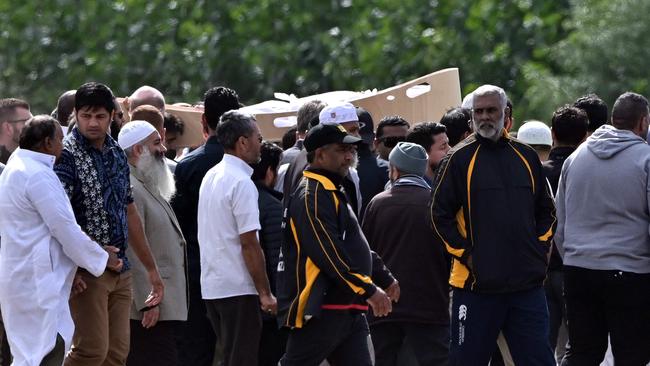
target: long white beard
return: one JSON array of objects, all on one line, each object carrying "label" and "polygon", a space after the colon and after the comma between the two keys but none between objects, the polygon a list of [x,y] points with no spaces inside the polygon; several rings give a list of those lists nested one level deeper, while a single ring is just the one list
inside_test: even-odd
[{"label": "long white beard", "polygon": [[173,175],[166,165],[163,157],[154,156],[147,147],[145,147],[136,165],[136,169],[143,175],[148,186],[156,190],[165,201],[169,202],[174,195],[176,191],[175,183]]},{"label": "long white beard", "polygon": [[505,116],[502,117],[495,126],[489,123],[482,123],[478,121],[473,121],[473,129],[480,135],[485,138],[493,141],[497,141],[501,135],[504,127]]}]

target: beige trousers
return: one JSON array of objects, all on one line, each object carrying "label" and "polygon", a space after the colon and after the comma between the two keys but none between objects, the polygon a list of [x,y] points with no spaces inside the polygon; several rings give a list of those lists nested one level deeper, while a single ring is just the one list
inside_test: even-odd
[{"label": "beige trousers", "polygon": [[86,283],[87,289],[83,292],[72,297],[70,301],[70,307],[75,326],[72,348],[64,362],[64,366],[121,366],[125,364],[129,352],[130,336],[130,324],[129,320],[132,294],[130,272],[119,274],[109,271],[97,278],[82,269],[78,273]]}]

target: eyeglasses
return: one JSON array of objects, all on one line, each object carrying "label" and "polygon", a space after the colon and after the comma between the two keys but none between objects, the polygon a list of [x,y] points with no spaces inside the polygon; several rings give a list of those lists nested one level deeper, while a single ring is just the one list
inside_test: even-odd
[{"label": "eyeglasses", "polygon": [[381,142],[382,142],[386,147],[391,148],[395,147],[399,142],[405,141],[405,136],[388,136],[386,137],[382,137],[377,140]]}]

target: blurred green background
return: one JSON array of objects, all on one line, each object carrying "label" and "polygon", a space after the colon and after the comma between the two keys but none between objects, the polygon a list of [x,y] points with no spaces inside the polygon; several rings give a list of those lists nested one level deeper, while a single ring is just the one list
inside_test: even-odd
[{"label": "blurred green background", "polygon": [[137,0],[115,1],[30,0],[16,1],[0,0],[0,97],[21,97],[29,100],[35,113],[48,113],[54,108],[59,93],[91,80],[107,83],[118,96],[126,96],[143,84],[155,86],[166,94],[168,102],[196,102],[210,86],[225,85],[237,90],[244,103],[254,103],[273,98],[273,92],[294,93],[299,96],[335,90],[382,89],[445,67],[459,67],[463,95],[480,84],[489,83],[504,87],[513,101],[517,125],[525,119],[537,119],[548,122],[555,108],[589,92],[596,92],[611,106],[616,96],[628,89],[648,95],[650,88],[646,74],[650,52],[645,46],[650,27],[646,18],[650,10],[650,2],[643,0],[504,0],[429,0],[327,0],[315,1],[295,0],[183,1]]}]

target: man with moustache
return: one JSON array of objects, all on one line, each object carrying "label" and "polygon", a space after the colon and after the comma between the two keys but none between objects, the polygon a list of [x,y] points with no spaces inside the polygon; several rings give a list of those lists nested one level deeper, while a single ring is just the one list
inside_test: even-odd
[{"label": "man with moustache", "polygon": [[497,335],[502,331],[515,364],[538,365],[556,365],[548,339],[549,321],[545,294],[543,288],[551,242],[556,224],[553,200],[538,157],[532,148],[508,137],[503,125],[507,99],[504,89],[490,85],[483,85],[473,92],[472,109],[472,122],[475,133],[453,148],[441,163],[434,183],[431,213],[434,230],[453,259],[450,283],[453,288],[450,365],[486,365],[494,351]]},{"label": "man with moustache", "polygon": [[79,265],[95,276],[100,276],[105,270],[120,271],[123,264],[116,256],[117,248],[108,246],[101,247],[84,233],[77,223],[69,201],[56,175],[52,170],[55,160],[61,156],[63,135],[60,124],[52,117],[41,115],[27,121],[20,136],[19,145],[0,180],[0,232],[3,241],[0,253],[0,300],[7,329],[7,334],[14,360],[12,365],[61,365],[66,351],[70,346],[74,327],[68,302],[74,274]]},{"label": "man with moustache", "polygon": [[201,266],[201,292],[219,343],[222,347],[224,366],[257,366],[262,321],[259,309],[271,315],[277,312],[277,302],[271,291],[266,271],[265,258],[258,239],[260,225],[258,203],[258,192],[251,178],[253,171],[249,164],[260,162],[262,137],[253,116],[236,111],[229,111],[222,115],[216,130],[216,135],[225,152],[223,160],[207,172],[200,186],[197,224]]},{"label": "man with moustache", "polygon": [[151,245],[151,250],[165,282],[167,295],[158,306],[148,307],[144,303],[148,294],[148,286],[146,270],[129,248],[126,253],[131,259],[133,297],[131,307],[131,348],[126,365],[142,365],[146,364],[165,365],[177,365],[178,355],[175,334],[178,323],[187,319],[187,293],[185,263],[186,255],[184,238],[177,220],[169,202],[175,191],[173,175],[165,165],[164,156],[166,149],[162,144],[161,137],[153,125],[145,121],[132,121],[124,125],[119,134],[118,143],[125,151],[130,167],[130,176],[135,204],[143,218],[142,222],[147,239]]},{"label": "man with moustache", "polygon": [[277,290],[280,306],[279,324],[290,329],[286,352],[280,361],[280,365],[317,365],[325,359],[336,365],[372,365],[367,341],[368,329],[365,313],[370,305],[375,316],[382,317],[391,312],[391,298],[382,289],[392,282],[396,283],[392,275],[388,275],[388,281],[373,277],[373,256],[346,195],[341,189],[343,180],[352,164],[355,150],[361,139],[349,133],[342,125],[322,123],[310,129],[303,144],[308,154],[309,168],[304,171],[302,180],[289,198],[284,217],[284,237],[278,269],[278,281]]}]

